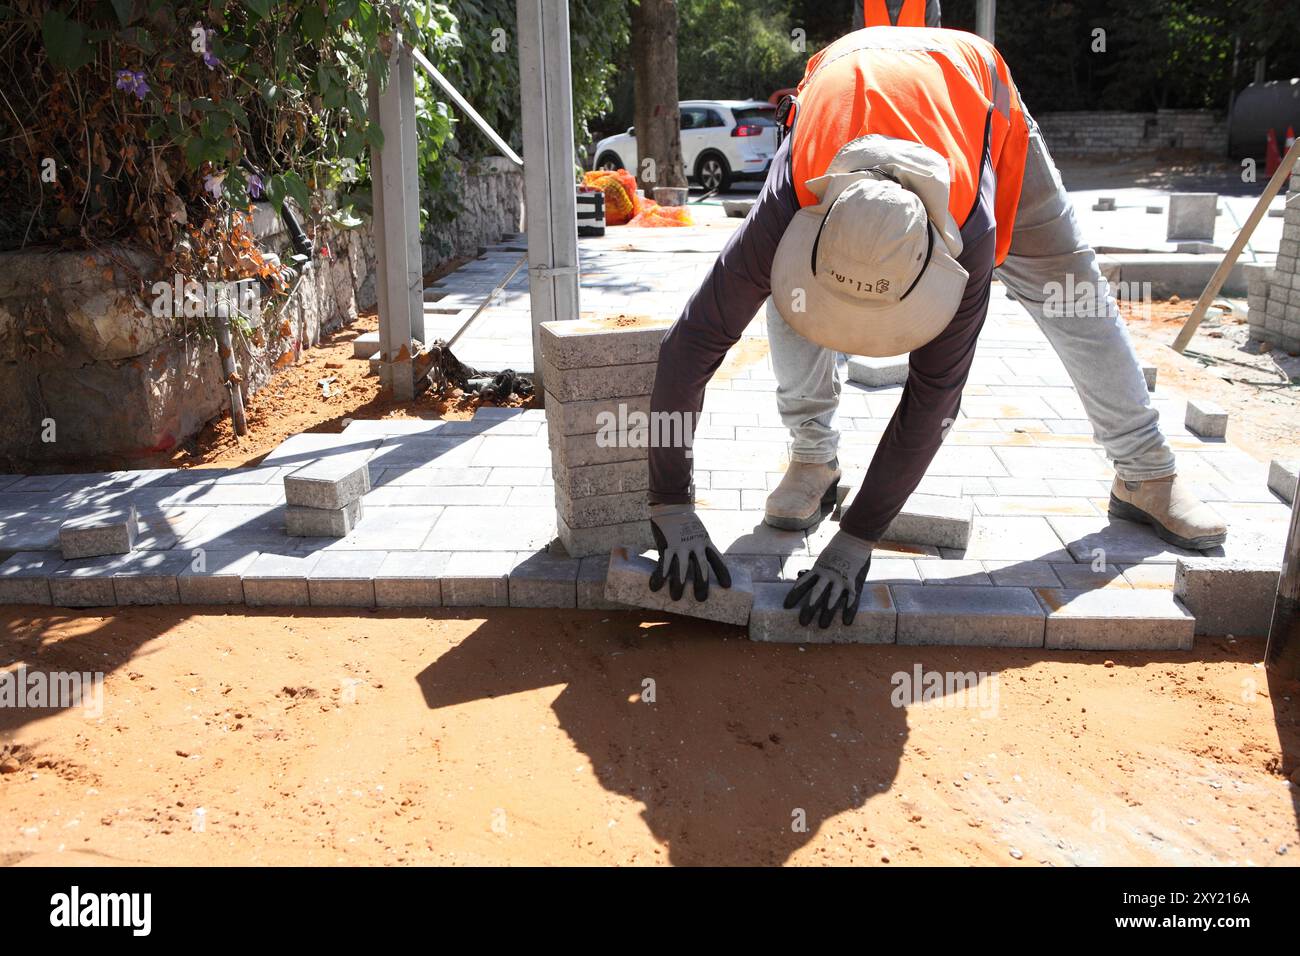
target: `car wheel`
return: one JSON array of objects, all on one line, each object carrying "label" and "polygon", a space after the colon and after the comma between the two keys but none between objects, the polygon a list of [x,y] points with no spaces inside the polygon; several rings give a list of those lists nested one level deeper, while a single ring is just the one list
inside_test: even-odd
[{"label": "car wheel", "polygon": [[716,153],[706,153],[697,160],[695,177],[700,186],[707,192],[715,191],[724,192],[730,188],[732,179],[731,170],[725,158]]},{"label": "car wheel", "polygon": [[614,171],[625,167],[620,157],[617,153],[610,151],[606,151],[599,156],[594,166],[595,170],[603,170]]}]

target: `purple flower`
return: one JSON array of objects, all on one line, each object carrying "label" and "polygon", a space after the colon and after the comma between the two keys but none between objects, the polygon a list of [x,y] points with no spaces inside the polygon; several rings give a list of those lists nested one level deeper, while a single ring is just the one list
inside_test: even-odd
[{"label": "purple flower", "polygon": [[221,199],[223,192],[223,185],[226,173],[218,175],[209,175],[204,177],[204,190],[210,194],[213,199]]},{"label": "purple flower", "polygon": [[124,69],[117,71],[116,88],[123,91],[134,93],[141,102],[145,97],[151,90],[147,82],[143,71],[133,71]]},{"label": "purple flower", "polygon": [[214,70],[217,66],[221,65],[221,61],[210,52],[204,52],[202,60],[209,70]]},{"label": "purple flower", "polygon": [[251,174],[248,181],[248,192],[251,199],[257,199],[261,196],[263,189],[263,182],[260,176],[256,174]]}]

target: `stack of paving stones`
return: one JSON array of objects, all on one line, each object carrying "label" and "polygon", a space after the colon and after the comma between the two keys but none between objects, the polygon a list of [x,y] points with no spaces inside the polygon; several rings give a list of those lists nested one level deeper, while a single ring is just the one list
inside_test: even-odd
[{"label": "stack of paving stones", "polygon": [[325,457],[302,467],[285,476],[284,487],[286,501],[285,516],[287,534],[299,537],[344,537],[357,526],[363,515],[363,497],[370,489],[370,473],[365,454],[354,454]]},{"label": "stack of paving stones", "polygon": [[1252,265],[1246,267],[1248,287],[1248,319],[1251,337],[1293,354],[1300,353],[1300,165],[1291,174],[1285,206],[1282,236],[1274,266]]},{"label": "stack of paving stones", "polygon": [[676,423],[674,428],[658,429],[648,420],[660,342],[670,321],[639,316],[620,316],[546,323],[541,326],[542,378],[544,384],[559,539],[571,557],[606,555],[615,547],[645,548],[653,545],[648,523],[648,447],[655,431],[669,440],[679,440],[687,423]]}]

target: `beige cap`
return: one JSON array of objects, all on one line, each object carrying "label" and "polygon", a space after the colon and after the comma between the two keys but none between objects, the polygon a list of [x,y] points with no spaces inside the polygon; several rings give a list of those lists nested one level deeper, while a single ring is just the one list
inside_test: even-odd
[{"label": "beige cap", "polygon": [[907,353],[931,341],[951,320],[959,306],[969,275],[956,260],[962,249],[960,233],[948,210],[949,165],[926,146],[873,134],[850,142],[838,152],[825,175],[806,182],[820,203],[800,210],[789,224],[776,252],[772,273],[772,296],[777,309],[790,327],[811,341],[836,351],[867,356],[889,356]]}]

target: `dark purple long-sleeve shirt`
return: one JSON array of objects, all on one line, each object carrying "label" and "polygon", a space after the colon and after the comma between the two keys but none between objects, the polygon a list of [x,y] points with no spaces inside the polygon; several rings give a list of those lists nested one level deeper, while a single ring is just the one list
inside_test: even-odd
[{"label": "dark purple long-sleeve shirt", "polygon": [[[964,250],[958,260],[971,275],[957,313],[938,337],[910,354],[909,377],[894,415],[883,434],[863,484],[842,518],[841,529],[859,538],[878,541],[920,481],[956,417],[987,307],[994,260],[993,177],[986,153],[981,178],[980,200],[961,228]],[[652,399],[652,411],[688,413],[694,424],[702,407],[706,385],[770,292],[771,267],[779,241],[799,206],[791,174],[788,136],[777,152],[763,188],[751,212],[725,246],[711,270],[662,341]],[[652,447],[648,453],[651,503],[689,503],[693,501],[692,465],[684,447]]]}]

